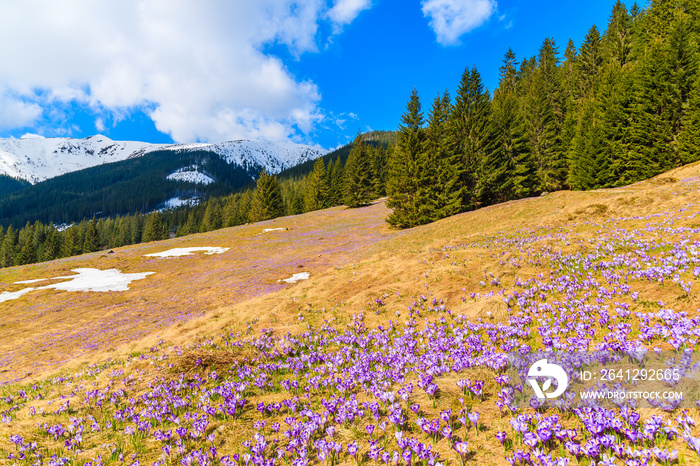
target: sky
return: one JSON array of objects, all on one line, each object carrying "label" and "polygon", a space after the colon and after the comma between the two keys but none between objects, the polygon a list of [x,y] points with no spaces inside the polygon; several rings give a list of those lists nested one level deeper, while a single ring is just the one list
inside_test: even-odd
[{"label": "sky", "polygon": [[448,89],[453,96],[465,67],[476,66],[489,90],[498,85],[498,69],[509,46],[520,60],[535,55],[545,38],[554,38],[561,57],[570,38],[578,48],[592,24],[605,31],[614,0],[589,0],[585,2],[502,0],[104,0],[0,0],[0,41],[6,45],[0,48],[0,137],[88,137],[99,133],[114,139],[160,143],[220,142],[237,139],[262,139],[297,142],[332,149],[350,142],[359,131],[396,130],[413,88],[418,91],[426,114],[435,96]]}]

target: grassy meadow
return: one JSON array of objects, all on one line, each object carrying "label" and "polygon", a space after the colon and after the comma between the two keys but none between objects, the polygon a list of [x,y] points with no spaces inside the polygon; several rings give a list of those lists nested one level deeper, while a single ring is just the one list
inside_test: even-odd
[{"label": "grassy meadow", "polygon": [[[14,282],[70,275],[73,268],[118,269],[125,273],[156,272],[118,292],[35,291],[0,303],[0,464],[194,464],[285,465],[388,464],[700,464],[700,412],[694,398],[681,406],[628,404],[610,408],[515,403],[514,380],[507,380],[507,355],[524,348],[575,351],[653,349],[681,355],[696,351],[700,334],[700,165],[695,163],[627,187],[583,192],[562,191],[492,206],[408,230],[390,229],[384,199],[362,209],[334,208],[201,234],[0,270],[0,292],[16,292],[30,285]],[[230,247],[224,254],[158,258],[143,256],[175,247]],[[278,281],[306,271],[311,278],[291,285]]]}]

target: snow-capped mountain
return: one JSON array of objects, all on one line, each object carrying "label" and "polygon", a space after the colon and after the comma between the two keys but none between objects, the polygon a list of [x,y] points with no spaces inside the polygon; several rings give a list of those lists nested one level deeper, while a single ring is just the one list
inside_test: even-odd
[{"label": "snow-capped mountain", "polygon": [[18,139],[0,139],[0,173],[28,181],[33,184],[67,173],[107,163],[120,161],[139,156],[158,150],[172,150],[176,151],[205,150],[216,153],[230,164],[238,165],[246,169],[255,169],[264,168],[270,173],[276,173],[300,163],[317,158],[328,151],[307,145],[251,140],[241,140],[225,142],[217,144],[152,144],[134,141],[114,141],[104,135],[97,135],[83,139],[29,137]]}]

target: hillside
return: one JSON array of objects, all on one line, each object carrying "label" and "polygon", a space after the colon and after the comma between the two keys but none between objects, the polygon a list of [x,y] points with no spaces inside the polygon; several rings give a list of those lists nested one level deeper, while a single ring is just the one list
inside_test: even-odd
[{"label": "hillside", "polygon": [[[0,270],[0,382],[0,459],[30,465],[37,452],[83,464],[98,458],[118,464],[230,464],[269,461],[321,464],[388,463],[503,464],[527,457],[521,464],[556,464],[554,458],[565,458],[569,464],[589,464],[590,459],[616,464],[648,456],[650,464],[699,464],[698,393],[695,350],[700,329],[698,282],[700,271],[700,164],[696,163],[629,186],[583,192],[566,191],[494,205],[408,230],[392,230],[384,221],[388,211],[382,200],[362,209],[335,208],[169,240]],[[684,400],[677,406],[665,400],[650,406],[643,398],[620,406],[602,402],[585,407],[532,401],[508,361],[540,349],[590,355],[593,349],[622,352],[628,365],[641,348],[656,348],[682,368],[683,381],[654,390],[683,390]],[[144,255],[192,247],[222,249],[165,258]],[[293,284],[280,281],[304,273],[309,277]],[[69,291],[94,286],[104,292]]]},{"label": "hillside", "polygon": [[[114,142],[102,135],[80,140],[60,138],[8,140],[0,140],[0,173],[7,173],[0,180],[0,224],[7,226],[11,224],[17,228],[36,221],[55,224],[77,222],[85,218],[122,215],[138,211],[147,212],[157,209],[181,204],[186,200],[195,204],[211,196],[222,196],[252,183],[263,168],[270,173],[277,173],[325,154],[324,150],[300,144],[242,140],[211,144],[192,144],[154,145],[132,142]],[[28,186],[26,180],[33,182],[34,186]]]},{"label": "hillside", "polygon": [[259,140],[242,140],[228,141],[216,144],[207,143],[187,144],[153,144],[135,141],[114,141],[102,134],[82,139],[30,137],[18,139],[0,139],[0,174],[27,181],[34,184],[65,174],[100,165],[136,158],[155,151],[192,152],[211,152],[217,154],[228,163],[249,170],[260,170],[264,168],[271,173],[275,173],[311,159],[315,159],[326,151],[311,146],[286,142],[275,142]]}]

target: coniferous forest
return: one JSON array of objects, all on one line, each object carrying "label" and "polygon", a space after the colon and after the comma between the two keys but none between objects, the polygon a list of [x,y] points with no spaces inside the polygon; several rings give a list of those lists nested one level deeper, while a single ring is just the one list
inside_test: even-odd
[{"label": "coniferous forest", "polygon": [[[161,212],[86,219],[60,231],[51,224],[27,222],[24,227],[0,227],[0,266],[19,265],[164,238],[171,234],[179,236],[340,205],[359,208],[384,195],[392,212],[386,221],[399,228],[412,227],[491,204],[564,189],[583,190],[628,185],[700,158],[700,145],[700,2],[688,0],[653,0],[645,10],[634,4],[629,10],[620,0],[614,5],[604,31],[593,25],[577,48],[571,39],[565,46],[545,37],[536,56],[519,58],[511,48],[504,53],[498,86],[491,92],[484,85],[477,67],[467,66],[452,97],[447,91],[434,97],[425,110],[417,89],[410,95],[397,132],[374,132],[357,136],[352,144],[275,176],[262,172],[255,184],[225,196],[212,196],[202,205]],[[17,192],[17,182],[10,180],[7,191]]]}]

